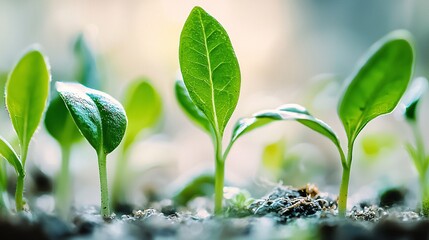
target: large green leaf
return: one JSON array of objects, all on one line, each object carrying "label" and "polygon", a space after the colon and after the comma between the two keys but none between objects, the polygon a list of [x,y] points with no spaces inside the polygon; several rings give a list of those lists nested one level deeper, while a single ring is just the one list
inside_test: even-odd
[{"label": "large green leaf", "polygon": [[350,76],[351,81],[340,102],[338,112],[346,131],[349,142],[353,142],[359,133],[368,122],[380,115],[390,113],[396,106],[406,89],[412,74],[414,58],[413,53],[413,48],[410,42],[410,36],[407,32],[401,31],[396,31],[385,37],[372,46],[361,64],[354,73]]},{"label": "large green leaf", "polygon": [[17,133],[22,149],[27,150],[31,138],[39,124],[47,102],[49,90],[49,84],[51,77],[49,67],[49,65],[40,51],[36,50],[29,50],[18,62],[10,74],[6,86],[6,105],[14,128]]},{"label": "large green leaf", "polygon": [[411,87],[407,91],[404,96],[402,101],[405,107],[404,115],[407,120],[412,121],[416,121],[417,117],[416,115],[417,107],[423,95],[426,91],[428,87],[428,81],[427,79],[423,77],[418,77],[420,78],[417,78],[412,82]]},{"label": "large green leaf", "polygon": [[188,117],[193,121],[198,124],[201,128],[207,132],[207,133],[212,134],[212,128],[207,118],[201,110],[199,110],[197,106],[193,103],[188,91],[182,80],[176,80],[175,87],[175,92],[176,98],[182,108]]},{"label": "large green leaf", "polygon": [[127,115],[128,121],[128,126],[127,128],[124,142],[125,146],[124,148],[127,149],[141,131],[147,129],[154,127],[159,121],[162,113],[162,101],[160,95],[152,85],[147,79],[140,79],[129,87],[126,93],[126,97],[124,103],[124,107]]},{"label": "large green leaf", "polygon": [[82,135],[81,135],[72,118],[63,100],[57,95],[55,98],[51,100],[45,115],[45,126],[50,135],[58,141],[61,146],[70,146],[74,143],[82,139]]},{"label": "large green leaf", "polygon": [[125,111],[120,103],[109,95],[100,91],[94,90],[77,83],[70,83],[56,82],[56,88],[67,107],[81,133],[96,150],[98,152],[103,151],[107,154],[113,151],[118,146],[122,139],[126,130],[127,122]]},{"label": "large green leaf", "polygon": [[240,72],[238,62],[229,38],[227,33],[217,20],[208,14],[200,7],[194,7],[185,23],[180,37],[179,56],[180,66],[185,85],[192,100],[200,110],[204,113],[216,132],[216,134],[223,135],[224,129],[232,114],[236,106],[238,100],[240,89]]},{"label": "large green leaf", "polygon": [[101,85],[100,81],[100,77],[97,68],[95,57],[89,45],[85,39],[83,34],[79,34],[75,42],[74,47],[74,51],[76,58],[77,62],[76,73],[76,80],[80,83],[90,88],[96,89],[100,89]]},{"label": "large green leaf", "polygon": [[24,176],[25,174],[24,169],[21,162],[20,161],[18,156],[8,142],[1,137],[0,138],[0,156],[7,160],[14,168],[18,175],[20,176]]},{"label": "large green leaf", "polygon": [[259,112],[253,115],[253,117],[240,119],[233,128],[233,132],[231,137],[230,144],[231,145],[240,137],[245,134],[253,130],[266,125],[273,122],[278,121],[296,121],[321,134],[331,140],[335,145],[340,153],[341,159],[344,165],[344,158],[338,138],[332,129],[327,124],[320,120],[314,117],[303,107],[299,105],[295,104],[285,104],[273,110],[267,110]]}]

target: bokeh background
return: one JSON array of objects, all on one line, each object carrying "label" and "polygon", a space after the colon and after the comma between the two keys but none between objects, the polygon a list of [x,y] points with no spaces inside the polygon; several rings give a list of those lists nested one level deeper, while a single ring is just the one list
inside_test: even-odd
[{"label": "bokeh background", "polygon": [[[199,5],[220,21],[229,34],[240,64],[242,81],[239,103],[226,130],[225,143],[229,138],[232,125],[240,117],[248,116],[257,111],[278,106],[285,103],[298,103],[304,105],[316,116],[331,125],[345,145],[345,134],[336,112],[337,104],[346,80],[360,58],[373,43],[393,30],[406,29],[412,33],[415,41],[416,61],[414,76],[429,76],[429,33],[427,29],[429,2],[422,0],[375,1],[371,0],[353,1],[316,0],[300,1],[252,1],[246,0],[224,1],[181,1],[161,0],[157,1],[137,0],[122,1],[106,0],[66,0],[14,1],[0,0],[0,72],[8,72],[25,49],[36,42],[49,58],[54,81],[72,81],[75,62],[72,50],[73,43],[79,33],[83,33],[97,57],[98,68],[102,79],[102,89],[121,101],[127,85],[142,75],[148,77],[159,91],[163,99],[163,119],[155,132],[143,135],[132,150],[129,177],[130,200],[140,205],[148,200],[143,193],[153,191],[167,197],[188,178],[201,172],[213,170],[214,159],[210,138],[187,119],[176,102],[173,89],[175,80],[179,74],[178,51],[180,31],[193,6]],[[302,186],[308,182],[316,183],[322,191],[337,193],[341,175],[340,160],[334,146],[326,139],[296,123],[280,122],[248,134],[237,142],[227,159],[226,178],[231,185],[246,188],[256,196],[264,193],[265,187],[273,185],[279,180],[288,185]],[[417,176],[404,147],[405,142],[412,141],[411,131],[404,122],[399,108],[392,114],[381,117],[370,123],[357,140],[350,186],[351,195],[364,198],[387,186],[406,186],[417,190]],[[99,204],[97,155],[85,140],[73,148],[71,164],[76,204]],[[61,157],[59,147],[41,126],[30,146],[29,169],[38,169],[49,177],[54,177],[59,167]],[[277,178],[262,168],[262,157],[271,151],[265,146],[281,141],[282,158],[287,162],[282,177]],[[12,142],[15,137],[2,101],[0,134]],[[425,96],[420,107],[424,137],[427,133],[428,102]],[[117,153],[113,152],[108,158],[110,181],[113,175]],[[27,191],[31,191],[33,179],[29,173]]]}]

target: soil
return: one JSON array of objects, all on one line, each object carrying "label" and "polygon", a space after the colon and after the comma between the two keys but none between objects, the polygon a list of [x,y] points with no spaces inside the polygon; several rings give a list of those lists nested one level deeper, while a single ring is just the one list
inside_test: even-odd
[{"label": "soil", "polygon": [[[361,240],[386,239],[429,239],[429,221],[417,213],[408,209],[404,205],[405,193],[395,189],[381,197],[377,205],[363,203],[352,208],[344,220],[336,216],[337,200],[326,193],[321,192],[313,185],[308,185],[302,188],[295,188],[284,186],[275,187],[272,192],[260,199],[255,200],[243,210],[232,211],[227,217],[215,217],[211,215],[210,202],[207,198],[196,198],[189,203],[187,208],[175,207],[172,201],[166,200],[154,203],[150,209],[134,210],[130,213],[116,216],[108,221],[102,219],[96,207],[89,207],[75,210],[71,223],[65,222],[54,216],[35,211],[28,213],[0,218],[0,231],[3,239],[140,239],[323,239],[335,240],[340,239]],[[129,209],[126,205],[123,210]],[[240,213],[234,216],[233,212]]]}]

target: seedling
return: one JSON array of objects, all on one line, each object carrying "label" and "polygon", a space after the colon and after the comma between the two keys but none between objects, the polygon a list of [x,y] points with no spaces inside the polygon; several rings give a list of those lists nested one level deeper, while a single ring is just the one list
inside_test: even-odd
[{"label": "seedling", "polygon": [[[228,148],[224,154],[222,146],[222,140],[225,128],[236,106],[238,100],[240,89],[240,72],[239,65],[228,35],[219,22],[199,7],[194,7],[185,23],[180,37],[179,54],[179,58],[180,66],[184,82],[182,86],[176,84],[176,92],[180,102],[187,102],[191,104],[183,106],[193,118],[199,119],[200,123],[207,132],[211,135],[215,151],[215,213],[220,214],[222,210],[225,159],[227,154]],[[186,98],[186,89],[189,91],[190,101]],[[186,88],[181,89],[184,85]]]},{"label": "seedling", "polygon": [[412,74],[414,58],[412,46],[410,42],[410,34],[403,31],[396,31],[381,39],[372,46],[366,55],[350,78],[349,83],[339,103],[338,113],[346,131],[348,141],[347,156],[345,156],[337,136],[331,128],[325,123],[318,119],[313,117],[306,109],[298,105],[284,105],[274,110],[264,111],[256,114],[251,118],[243,119],[235,126],[232,141],[239,136],[256,128],[267,124],[272,121],[281,120],[295,120],[330,139],[336,147],[339,153],[343,170],[343,174],[340,188],[338,209],[340,216],[345,216],[347,205],[347,200],[349,180],[353,154],[353,147],[356,138],[363,128],[372,120],[381,115],[389,113],[395,108],[406,89]]},{"label": "seedling", "polygon": [[[56,93],[56,95],[50,103],[47,110],[45,118],[45,126],[48,132],[59,144],[61,148],[62,159],[60,171],[57,176],[55,191],[56,203],[56,209],[61,217],[67,219],[71,204],[71,193],[69,163],[72,146],[83,138],[73,121],[64,103]],[[80,83],[88,87],[96,88],[100,86],[99,81],[98,73],[96,69],[96,65],[95,58],[92,53],[82,34],[80,34],[77,38],[74,45],[74,52],[76,57],[77,63],[75,79]]]},{"label": "seedling", "polygon": [[419,176],[419,180],[421,191],[422,211],[425,216],[429,216],[429,188],[427,175],[429,166],[429,157],[426,152],[423,138],[417,115],[418,107],[420,101],[422,96],[426,92],[428,83],[426,78],[421,77],[414,80],[412,85],[409,90],[406,94],[403,101],[405,106],[404,116],[412,131],[415,143],[414,142],[415,146],[409,143],[406,144],[406,148],[414,164]]},{"label": "seedling", "polygon": [[223,131],[236,105],[238,99],[240,83],[240,74],[237,60],[227,34],[221,25],[212,17],[199,7],[195,7],[188,18],[182,31],[180,39],[179,57],[184,83],[176,82],[176,95],[181,106],[191,118],[195,122],[211,135],[215,148],[216,169],[215,196],[215,213],[219,214],[222,209],[222,196],[225,160],[232,146],[237,139],[244,134],[274,121],[283,120],[295,120],[330,139],[336,147],[339,153],[343,170],[339,196],[339,215],[345,216],[347,205],[347,198],[354,143],[361,130],[372,120],[381,115],[389,113],[395,108],[406,89],[412,73],[414,59],[412,46],[410,42],[410,33],[403,31],[396,31],[383,38],[373,45],[349,79],[349,83],[339,103],[338,113],[346,132],[348,141],[346,157],[335,132],[325,123],[314,117],[303,107],[293,104],[285,105],[273,110],[264,111],[256,114],[252,117],[242,119],[235,125],[231,139],[225,151],[222,153],[222,143]]},{"label": "seedling", "polygon": [[109,199],[107,179],[106,158],[107,154],[111,153],[120,143],[125,133],[127,122],[127,118],[124,110],[121,104],[109,95],[100,91],[88,88],[80,84],[74,83],[68,83],[56,82],[56,88],[70,113],[76,125],[82,134],[88,141],[92,147],[97,151],[101,194],[101,215],[105,218],[109,218],[111,215]]},{"label": "seedling", "polygon": [[[40,122],[47,102],[49,90],[49,84],[51,77],[48,63],[42,53],[37,50],[31,49],[18,61],[9,76],[6,84],[5,101],[13,126],[17,134],[20,146],[20,155],[17,154],[8,142],[4,139],[0,137],[0,155],[10,163],[14,168],[17,174],[17,181],[15,197],[16,210],[19,212],[24,209],[24,202],[23,197],[25,173],[25,167],[29,145],[32,137]],[[5,191],[6,182],[4,165],[2,168],[2,191]]]},{"label": "seedling", "polygon": [[148,80],[143,78],[136,81],[127,89],[124,105],[128,120],[128,126],[124,138],[124,142],[117,163],[112,193],[112,205],[114,208],[119,204],[124,202],[125,192],[124,179],[127,171],[128,153],[132,145],[141,133],[145,133],[155,127],[159,121],[162,113],[162,103],[160,95]]}]

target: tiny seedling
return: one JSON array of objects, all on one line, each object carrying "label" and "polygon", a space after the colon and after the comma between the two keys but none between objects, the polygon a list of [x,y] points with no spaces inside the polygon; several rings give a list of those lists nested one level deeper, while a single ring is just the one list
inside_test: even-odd
[{"label": "tiny seedling", "polygon": [[92,147],[96,150],[98,158],[101,196],[101,215],[105,218],[109,218],[111,215],[108,190],[106,160],[107,154],[111,153],[120,143],[125,133],[127,125],[127,119],[125,111],[120,103],[109,95],[100,91],[88,88],[80,84],[74,83],[70,83],[56,82],[56,89],[64,102],[81,134],[86,138]]},{"label": "tiny seedling", "polygon": [[429,216],[429,188],[427,176],[428,172],[429,164],[429,157],[427,155],[421,129],[419,124],[418,117],[418,106],[420,101],[428,86],[427,79],[422,77],[421,77],[414,80],[412,85],[405,95],[403,102],[405,106],[404,116],[406,121],[409,125],[411,127],[415,143],[415,145],[408,143],[406,144],[406,148],[413,162],[418,173],[421,191],[422,211],[425,216]]},{"label": "tiny seedling", "polygon": [[[61,148],[62,160],[60,170],[57,175],[55,191],[56,203],[56,209],[61,217],[67,219],[71,204],[71,192],[69,163],[72,146],[83,138],[73,121],[64,103],[56,93],[55,97],[51,100],[46,113],[45,120],[45,126],[49,134],[57,141]],[[91,51],[82,34],[79,34],[74,44],[74,51],[76,58],[76,71],[75,79],[80,83],[88,87],[95,88],[99,86],[99,80],[95,59]]]},{"label": "tiny seedling", "polygon": [[[188,114],[191,114],[192,118],[197,120],[203,127],[211,135],[215,150],[215,213],[219,215],[222,211],[225,160],[227,152],[223,153],[222,141],[225,128],[236,106],[239,96],[241,79],[239,65],[229,38],[227,33],[220,23],[200,7],[195,7],[191,12],[185,23],[180,36],[179,55],[180,67],[184,82],[184,86],[176,82],[176,95]],[[185,105],[182,103],[190,103]]]},{"label": "tiny seedling", "polygon": [[113,183],[112,196],[112,205],[114,208],[125,201],[125,191],[124,180],[127,172],[128,152],[130,148],[140,134],[152,129],[158,124],[162,114],[162,102],[160,96],[149,80],[143,78],[136,81],[130,86],[126,92],[124,104],[125,111],[128,119],[128,124],[118,161],[117,162],[115,176]]},{"label": "tiny seedling", "polygon": [[[36,50],[29,50],[18,62],[10,73],[6,83],[5,102],[14,128],[17,134],[20,146],[20,155],[17,154],[8,142],[4,139],[0,137],[0,155],[10,163],[14,168],[17,174],[17,180],[15,197],[16,211],[21,212],[24,208],[24,202],[23,197],[25,173],[25,167],[30,141],[40,122],[47,102],[51,77],[49,66],[48,62],[40,51]],[[1,184],[5,186],[5,176]],[[4,175],[4,166],[2,166],[3,171],[2,175]]]},{"label": "tiny seedling", "polygon": [[313,117],[306,109],[298,105],[285,105],[273,110],[264,111],[256,114],[252,118],[242,119],[235,127],[231,142],[234,142],[237,137],[256,128],[276,120],[295,120],[330,139],[336,147],[339,153],[342,165],[343,171],[339,195],[339,205],[338,207],[340,216],[345,216],[347,205],[347,200],[349,180],[353,154],[353,149],[354,143],[358,135],[365,126],[372,120],[381,115],[389,113],[395,108],[406,89],[412,74],[414,58],[412,46],[410,42],[410,33],[402,31],[395,31],[378,41],[369,51],[350,78],[350,81],[339,104],[338,113],[346,131],[348,142],[347,147],[347,156],[345,156],[337,136],[331,128],[325,123],[318,119]]},{"label": "tiny seedling", "polygon": [[295,104],[284,105],[276,109],[259,112],[252,117],[239,120],[234,127],[231,139],[225,151],[222,150],[222,140],[224,128],[229,120],[238,100],[240,85],[240,73],[238,63],[228,36],[222,26],[212,17],[199,7],[194,7],[183,28],[180,39],[179,58],[183,81],[176,81],[175,90],[178,102],[190,118],[211,135],[215,150],[216,167],[215,174],[215,213],[219,214],[222,210],[224,171],[225,160],[232,146],[237,139],[244,134],[274,121],[283,120],[295,120],[330,139],[336,147],[339,153],[343,169],[339,198],[339,215],[344,216],[346,212],[348,189],[354,142],[361,131],[370,121],[379,116],[393,111],[406,89],[412,73],[414,59],[412,46],[410,42],[410,34],[404,31],[395,31],[374,44],[351,77],[345,93],[339,103],[338,113],[346,132],[348,141],[346,157],[335,132],[325,123],[314,117],[304,108]]}]

